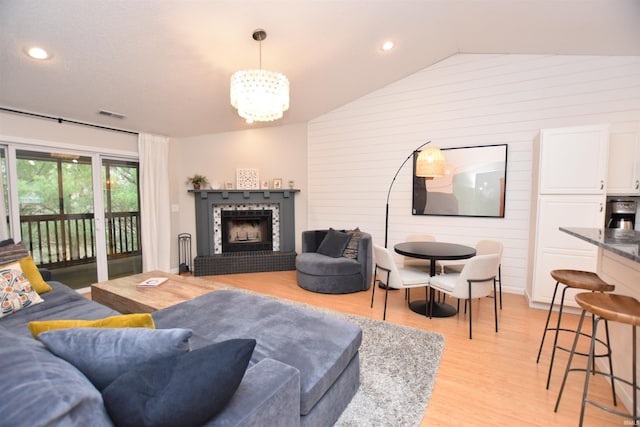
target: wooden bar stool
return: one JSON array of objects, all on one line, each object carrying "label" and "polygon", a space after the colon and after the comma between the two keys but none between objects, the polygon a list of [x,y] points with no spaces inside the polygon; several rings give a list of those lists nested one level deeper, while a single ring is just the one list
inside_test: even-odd
[{"label": "wooden bar stool", "polygon": [[[570,288],[586,290],[594,292],[611,292],[615,289],[614,285],[606,284],[596,273],[577,270],[560,269],[556,270],[552,270],[550,274],[556,282],[545,326],[544,332],[542,337],[536,362],[538,363],[541,355],[547,331],[555,331],[555,335],[546,385],[546,389],[549,389],[550,381],[555,357],[556,349],[558,349],[568,352],[571,350],[558,345],[558,336],[560,331],[575,333],[575,330],[561,327],[561,322],[564,306],[566,290]],[[560,284],[564,285],[561,296],[556,327],[549,327],[550,320],[554,305],[558,289]],[[609,348],[608,339],[608,326],[606,330],[607,343],[600,341],[607,349]],[[593,357],[599,357],[608,356],[611,362],[609,351],[604,354],[597,354]],[[592,338],[587,332],[581,335]],[[578,352],[579,355],[586,356],[588,354]]]},{"label": "wooden bar stool", "polygon": [[[583,310],[569,358],[554,411],[557,412],[569,371],[585,371],[585,379],[579,425],[582,427],[586,405],[588,403],[614,414],[632,419],[634,425],[638,425],[640,421],[637,411],[637,393],[639,388],[637,382],[637,336],[636,327],[640,326],[640,302],[634,298],[615,294],[593,293],[581,293],[576,295],[575,299]],[[597,371],[593,363],[593,356],[595,352],[597,326],[602,319],[606,325],[611,321],[632,325],[632,381],[614,375],[610,365],[610,372]],[[613,387],[615,380],[631,386],[633,393],[633,411],[632,415],[611,408],[587,398],[589,383],[591,375],[599,374],[610,378]],[[586,312],[591,313],[595,319],[593,328],[588,361],[586,369],[572,369],[571,365]],[[615,394],[614,395],[614,406],[616,405]]]}]

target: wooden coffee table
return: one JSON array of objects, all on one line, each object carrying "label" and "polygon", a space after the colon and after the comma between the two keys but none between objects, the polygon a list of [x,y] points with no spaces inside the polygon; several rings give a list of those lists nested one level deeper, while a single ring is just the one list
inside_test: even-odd
[{"label": "wooden coffee table", "polygon": [[[124,314],[134,313],[153,312],[197,297],[210,292],[225,289],[211,282],[187,276],[182,276],[156,271],[139,274],[93,284],[91,288],[92,300],[102,304]],[[140,282],[153,277],[165,277],[169,279],[156,287],[141,288],[136,286]]]}]

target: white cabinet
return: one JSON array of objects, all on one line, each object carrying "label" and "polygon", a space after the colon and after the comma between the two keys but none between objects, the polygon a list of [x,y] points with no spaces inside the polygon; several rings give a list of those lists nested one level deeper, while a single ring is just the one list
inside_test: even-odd
[{"label": "white cabinet", "polygon": [[640,195],[640,123],[618,123],[610,129],[609,139],[608,186],[607,192],[611,195]]},{"label": "white cabinet", "polygon": [[583,127],[543,130],[540,135],[539,194],[604,194],[607,174],[608,142],[608,132],[606,126],[589,126]]},{"label": "white cabinet", "polygon": [[[535,248],[535,265],[533,275],[533,291],[531,296],[534,301],[544,303],[551,302],[555,282],[550,275],[550,271],[556,269],[575,269],[595,272],[597,268],[597,247],[563,232],[559,231],[559,227],[593,227],[602,226],[604,219],[604,208],[605,202],[600,195],[541,195],[538,200]],[[573,306],[575,293],[568,291],[565,301]]]},{"label": "white cabinet", "polygon": [[[589,126],[576,128],[542,130],[534,147],[534,168],[530,233],[531,247],[527,288],[530,299],[538,303],[551,303],[555,282],[550,275],[552,269],[572,269],[597,271],[597,247],[560,231],[558,227],[578,227],[601,228],[604,223],[606,196],[606,184],[608,149],[608,128],[604,126]],[[574,295],[568,292],[564,303],[575,306]]]}]

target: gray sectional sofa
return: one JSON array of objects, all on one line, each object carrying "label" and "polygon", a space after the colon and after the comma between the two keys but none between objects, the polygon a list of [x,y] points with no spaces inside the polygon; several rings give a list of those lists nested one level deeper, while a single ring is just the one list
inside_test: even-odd
[{"label": "gray sectional sofa", "polygon": [[[220,290],[156,312],[152,314],[157,329],[184,328],[194,330],[190,340],[191,349],[195,350],[215,343],[237,338],[255,339],[257,343],[246,371],[238,388],[221,412],[204,425],[209,426],[333,426],[359,387],[359,348],[363,334],[358,326],[328,315],[278,302],[272,299],[243,292]],[[57,357],[31,336],[27,323],[35,320],[96,319],[119,314],[111,309],[86,299],[62,283],[49,281],[54,290],[42,295],[44,302],[24,309],[0,319],[0,375],[2,379],[3,397],[0,401],[3,425],[55,426],[113,426],[114,422],[105,408],[101,394],[83,374],[71,364]],[[214,369],[216,359],[201,365],[202,370]]]}]

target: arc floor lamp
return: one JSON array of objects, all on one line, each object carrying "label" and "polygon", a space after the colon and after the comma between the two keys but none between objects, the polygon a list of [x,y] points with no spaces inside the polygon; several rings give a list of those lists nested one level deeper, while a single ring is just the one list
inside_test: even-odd
[{"label": "arc floor lamp", "polygon": [[388,190],[386,201],[385,224],[385,229],[384,246],[387,247],[388,243],[389,199],[393,185],[399,173],[402,168],[410,158],[417,154],[416,167],[415,176],[428,178],[440,177],[444,175],[445,163],[444,156],[439,148],[435,147],[429,147],[424,150],[420,150],[425,146],[432,142],[428,141],[418,147],[410,153],[400,166],[393,177]]}]

